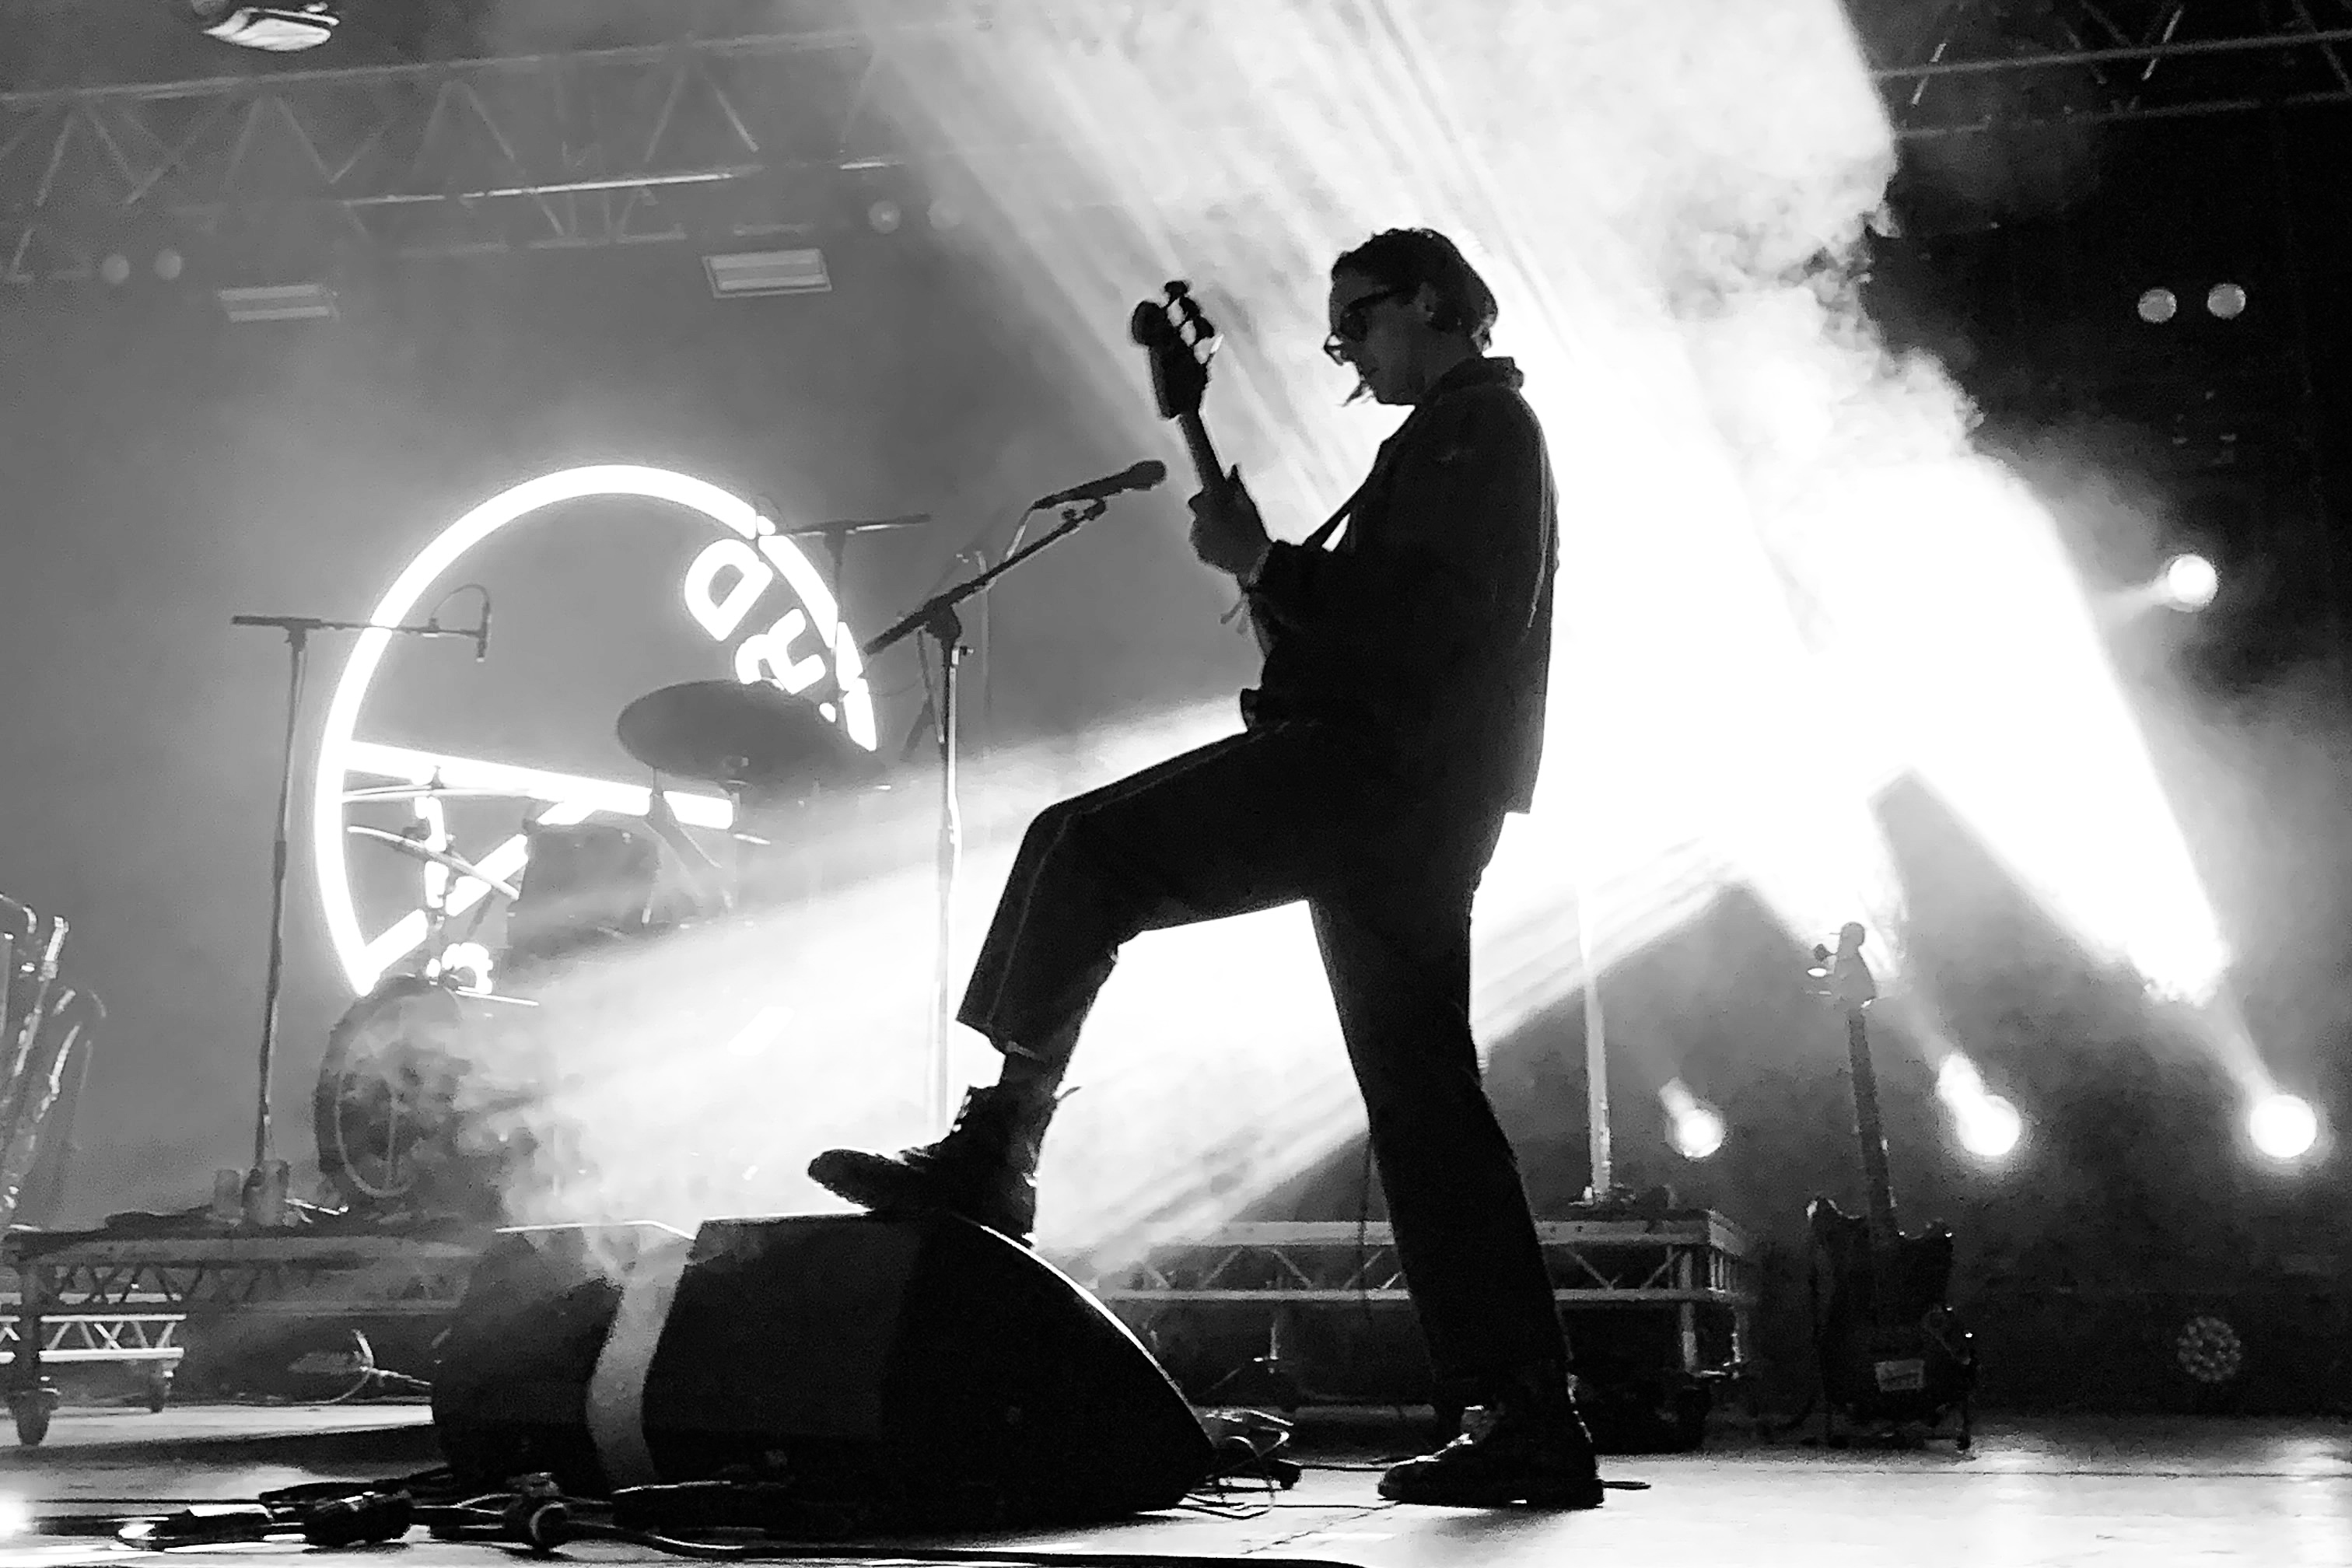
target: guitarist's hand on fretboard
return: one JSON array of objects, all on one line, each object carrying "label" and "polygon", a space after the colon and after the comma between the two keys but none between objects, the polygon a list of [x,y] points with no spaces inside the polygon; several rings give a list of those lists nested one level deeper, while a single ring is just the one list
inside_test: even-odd
[{"label": "guitarist's hand on fretboard", "polygon": [[1223,482],[1204,488],[1187,501],[1192,512],[1191,541],[1197,556],[1206,564],[1244,580],[1260,565],[1270,542],[1261,516],[1236,468],[1222,478]]}]

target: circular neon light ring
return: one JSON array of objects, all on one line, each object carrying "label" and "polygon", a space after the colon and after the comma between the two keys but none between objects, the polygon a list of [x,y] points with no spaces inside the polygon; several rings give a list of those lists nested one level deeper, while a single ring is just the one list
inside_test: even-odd
[{"label": "circular neon light ring", "polygon": [[[672,471],[631,464],[574,468],[517,485],[463,515],[424,548],[401,573],[368,618],[381,626],[404,622],[437,579],[467,552],[508,525],[554,504],[587,498],[632,497],[667,502],[698,513],[715,525],[759,546],[760,553],[781,572],[829,655],[841,701],[840,722],[854,742],[871,751],[876,744],[875,716],[853,637],[848,636],[829,587],[807,558],[745,500],[714,485]],[[358,714],[391,641],[388,631],[361,632],[340,676],[326,714],[313,781],[313,849],[319,889],[331,941],[353,991],[364,993],[380,978],[361,928],[345,859],[342,810]]]}]

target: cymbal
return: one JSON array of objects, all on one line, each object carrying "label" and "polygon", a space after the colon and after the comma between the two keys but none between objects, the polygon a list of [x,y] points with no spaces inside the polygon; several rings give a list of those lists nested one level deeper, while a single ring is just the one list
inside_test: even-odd
[{"label": "cymbal", "polygon": [[347,825],[347,833],[379,842],[420,859],[442,866],[462,877],[480,882],[493,892],[509,900],[520,899],[520,891],[514,885],[488,874],[480,867],[461,856],[434,847],[398,833],[363,825]]},{"label": "cymbal", "polygon": [[633,758],[656,773],[761,793],[793,784],[847,784],[866,781],[879,771],[875,760],[808,703],[771,684],[717,679],[676,684],[636,698],[623,711],[616,724],[617,739]]}]

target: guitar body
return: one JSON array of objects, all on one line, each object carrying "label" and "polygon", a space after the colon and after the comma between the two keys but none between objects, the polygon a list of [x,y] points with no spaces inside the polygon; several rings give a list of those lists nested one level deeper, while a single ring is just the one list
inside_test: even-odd
[{"label": "guitar body", "polygon": [[1816,1198],[1807,1208],[1815,1278],[1815,1336],[1824,1394],[1831,1406],[1857,1426],[1936,1426],[1964,1404],[1974,1382],[1971,1337],[1950,1318],[1947,1303],[1954,1260],[1954,1235],[1941,1225],[1895,1239],[1889,1257],[1879,1257],[1867,1215],[1847,1215],[1827,1198]]},{"label": "guitar body", "polygon": [[1849,1216],[1826,1197],[1815,1197],[1807,1211],[1813,1266],[1814,1339],[1830,1442],[1838,1444],[1837,1418],[1903,1436],[1958,1416],[1957,1442],[1965,1449],[1970,1443],[1969,1401],[1976,1373],[1971,1336],[1952,1319],[1948,1303],[1955,1257],[1953,1234],[1938,1224],[1916,1236],[1903,1233],[1897,1220],[1864,1014],[1877,989],[1861,953],[1863,927],[1847,925],[1833,961],[1827,948],[1815,948],[1816,971],[1845,1017],[1866,1210]]}]

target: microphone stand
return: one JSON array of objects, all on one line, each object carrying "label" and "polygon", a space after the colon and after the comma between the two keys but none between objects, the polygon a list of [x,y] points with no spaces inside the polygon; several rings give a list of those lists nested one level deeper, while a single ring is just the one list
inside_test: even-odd
[{"label": "microphone stand", "polygon": [[953,909],[961,856],[961,825],[958,784],[958,670],[967,649],[962,643],[964,629],[956,606],[983,591],[1013,568],[1056,543],[1107,510],[1108,501],[1099,498],[1064,507],[1061,523],[1032,542],[968,579],[944,589],[860,647],[866,660],[913,635],[928,635],[938,651],[939,667],[935,722],[940,763],[940,788],[934,1001],[927,1036],[926,1113],[933,1126],[944,1123],[953,1088],[949,1081],[948,1027],[954,1013]]},{"label": "microphone stand", "polygon": [[284,968],[284,916],[289,860],[293,779],[300,704],[306,681],[310,637],[315,633],[378,630],[404,636],[465,637],[487,646],[488,613],[486,602],[483,624],[478,628],[449,628],[430,618],[425,624],[387,626],[311,617],[238,615],[231,617],[232,626],[277,629],[286,636],[289,658],[286,721],[273,849],[270,929],[259,1057],[252,1168],[247,1189],[262,1182],[271,1153],[271,1084]]}]

